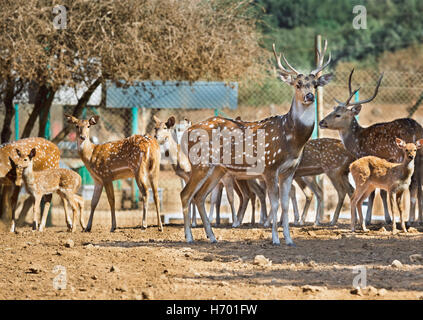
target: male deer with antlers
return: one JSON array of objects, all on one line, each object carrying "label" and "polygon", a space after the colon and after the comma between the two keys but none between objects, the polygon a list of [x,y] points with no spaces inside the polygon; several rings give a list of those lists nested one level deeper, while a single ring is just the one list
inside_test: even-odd
[{"label": "male deer with antlers", "polygon": [[[216,206],[216,224],[220,224],[220,216],[219,211],[220,207],[221,193],[224,186],[227,191],[227,195],[232,213],[233,224],[237,226],[237,216],[234,204],[234,190],[236,191],[241,200],[239,212],[248,205],[249,200],[254,191],[260,193],[259,196],[262,205],[261,218],[262,223],[264,222],[266,211],[265,195],[261,190],[257,190],[259,187],[257,183],[252,181],[247,185],[245,181],[241,181],[237,182],[233,177],[227,174],[221,180],[212,193],[211,198],[211,208],[209,218],[211,222],[213,219],[213,207]],[[154,136],[160,145],[168,141],[168,148],[169,157],[172,162],[172,167],[177,175],[184,180],[185,183],[188,182],[191,171],[191,165],[186,155],[181,150],[174,127],[176,121],[174,116],[169,117],[166,122],[162,121],[157,117],[153,116],[155,123]],[[192,203],[192,210],[189,214],[192,218],[192,226],[196,226],[196,216],[195,205]],[[185,119],[185,124],[191,124],[189,120]],[[254,213],[252,219],[254,224]]]},{"label": "male deer with antlers", "polygon": [[365,223],[363,219],[361,207],[362,202],[378,187],[387,191],[389,195],[389,200],[392,213],[392,223],[393,233],[396,233],[396,228],[395,213],[393,196],[394,192],[396,196],[396,205],[399,212],[401,227],[404,232],[408,232],[407,231],[403,217],[403,211],[401,208],[401,201],[403,193],[409,186],[411,182],[411,177],[414,171],[414,159],[418,149],[423,148],[423,138],[414,143],[406,143],[402,140],[396,137],[396,144],[403,153],[403,161],[400,163],[393,163],[381,158],[370,156],[363,157],[353,162],[350,166],[350,171],[354,179],[356,186],[354,193],[351,199],[351,225],[352,231],[355,231],[355,210],[357,207],[360,221],[363,231],[367,231]]},{"label": "male deer with antlers", "polygon": [[[34,148],[35,148],[38,155],[33,164],[34,171],[39,171],[54,168],[59,168],[60,152],[59,148],[53,143],[43,138],[37,137],[31,137],[4,144],[0,146],[0,176],[2,179],[2,183],[5,184],[2,199],[5,211],[7,212],[11,211],[12,217],[10,232],[16,232],[16,221],[15,214],[19,193],[21,188],[13,185],[14,177],[10,180],[4,177],[14,168],[11,167],[10,158],[13,161],[18,161],[18,157],[15,150],[18,148],[22,153],[27,154]],[[50,207],[52,194],[44,196],[45,204],[43,213],[43,217],[46,216]],[[72,227],[71,222],[68,218],[67,221],[68,227]],[[34,224],[32,228],[37,229],[37,225]]]},{"label": "male deer with antlers", "polygon": [[115,206],[114,191],[112,182],[116,180],[130,178],[134,177],[140,191],[143,204],[143,211],[142,226],[146,228],[146,219],[148,207],[148,193],[147,180],[149,180],[153,193],[157,216],[157,222],[160,231],[163,231],[160,214],[160,205],[158,191],[158,180],[160,165],[160,150],[156,139],[149,136],[136,135],[120,140],[97,145],[92,143],[90,140],[89,128],[93,125],[97,124],[99,119],[98,115],[92,117],[88,120],[81,120],[69,115],[65,115],[68,121],[77,127],[77,142],[79,155],[90,173],[95,182],[94,194],[91,203],[91,211],[88,223],[85,231],[91,231],[94,212],[99,200],[104,185],[107,196],[111,210],[111,232],[115,231],[116,227]]},{"label": "male deer with antlers", "polygon": [[[397,137],[407,142],[414,142],[423,137],[423,128],[414,120],[410,118],[405,118],[399,119],[389,122],[374,124],[365,128],[360,125],[355,117],[361,112],[362,105],[371,102],[376,96],[383,77],[383,73],[379,78],[374,93],[370,98],[361,101],[351,102],[352,98],[359,89],[352,91],[351,82],[354,69],[350,73],[348,85],[349,87],[349,97],[344,103],[337,100],[338,106],[335,106],[333,111],[320,121],[320,127],[334,130],[338,130],[342,141],[346,149],[350,151],[357,159],[369,155],[376,156],[394,162],[401,162],[403,159],[403,153],[401,149],[397,148],[395,140]],[[417,193],[419,193],[420,185],[418,182],[420,175],[420,150],[416,159],[416,169],[410,185],[410,216],[414,218],[414,211]],[[381,195],[384,206],[385,220],[387,224],[391,223],[387,202],[386,192],[381,189]],[[371,224],[371,210],[373,203],[374,191],[369,198],[369,208],[366,218],[366,224]]]},{"label": "male deer with antlers", "polygon": [[286,244],[291,246],[295,244],[290,237],[287,205],[293,177],[301,156],[305,144],[312,134],[315,118],[315,110],[313,106],[316,88],[327,84],[332,79],[332,74],[317,76],[330,62],[330,55],[327,62],[323,63],[327,42],[325,42],[323,54],[319,52],[319,66],[308,75],[303,75],[292,67],[283,56],[288,69],[283,66],[273,44],[273,50],[279,67],[280,79],[295,88],[295,92],[289,112],[284,115],[272,117],[256,122],[248,122],[237,121],[220,117],[214,117],[191,126],[185,133],[183,139],[183,150],[189,157],[192,167],[190,179],[181,193],[181,197],[184,216],[184,226],[186,241],[193,242],[188,213],[188,206],[192,199],[196,203],[205,228],[206,233],[211,242],[217,242],[206,215],[204,204],[207,195],[228,171],[237,179],[248,179],[261,178],[265,181],[271,205],[271,213],[273,217],[272,230],[272,242],[276,245],[280,244],[279,236],[277,230],[277,212],[279,204],[279,178],[281,189],[281,202],[283,214],[283,232]]}]

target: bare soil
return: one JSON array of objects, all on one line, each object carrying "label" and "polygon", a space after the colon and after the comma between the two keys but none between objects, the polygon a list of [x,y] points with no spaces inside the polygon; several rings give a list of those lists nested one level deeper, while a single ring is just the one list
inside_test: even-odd
[{"label": "bare soil", "polygon": [[[193,228],[194,244],[185,243],[182,224],[165,225],[164,232],[159,232],[156,226],[151,226],[145,230],[137,227],[124,227],[111,234],[108,226],[94,225],[92,233],[67,233],[63,227],[51,227],[42,233],[31,231],[29,227],[20,227],[18,234],[10,234],[3,225],[0,230],[0,299],[423,299],[423,261],[410,261],[410,255],[423,253],[423,227],[417,227],[407,234],[392,235],[389,226],[381,230],[382,225],[373,226],[368,233],[350,233],[348,224],[344,223],[336,227],[325,226],[319,227],[290,227],[296,247],[278,246],[271,245],[271,233],[269,229],[247,224],[235,230],[227,225],[213,228],[219,243],[209,244],[202,227]],[[367,274],[367,284],[370,288],[357,293],[351,292],[354,277],[358,275],[356,266],[364,266]],[[255,264],[256,255],[262,255],[272,263]],[[392,267],[393,260],[399,260],[403,266]],[[60,281],[59,272],[60,267],[64,275],[66,282]]]}]

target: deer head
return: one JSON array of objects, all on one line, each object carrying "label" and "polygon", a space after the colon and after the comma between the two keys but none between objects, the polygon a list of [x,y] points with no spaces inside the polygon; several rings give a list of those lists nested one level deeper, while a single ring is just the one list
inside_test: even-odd
[{"label": "deer head", "polygon": [[381,83],[383,76],[383,72],[379,77],[374,93],[370,98],[361,101],[353,102],[351,101],[353,97],[360,88],[353,91],[351,85],[351,81],[354,70],[353,68],[349,77],[349,95],[348,99],[344,102],[334,99],[339,104],[333,108],[335,109],[323,119],[319,123],[320,128],[324,128],[336,130],[341,130],[346,129],[350,127],[351,123],[360,112],[363,104],[371,102],[376,96]]},{"label": "deer head", "polygon": [[20,151],[19,149],[15,149],[17,154],[19,158],[16,162],[13,161],[11,157],[9,157],[9,160],[12,167],[12,170],[15,170],[16,174],[16,178],[15,182],[16,186],[20,187],[22,184],[23,171],[27,168],[30,167],[32,168],[33,163],[32,160],[35,156],[36,154],[36,150],[37,149],[33,148],[28,155],[23,155]]},{"label": "deer head", "polygon": [[[327,41],[325,40],[323,52],[318,51],[318,67],[312,71],[307,75],[302,74],[291,66],[283,54],[281,55],[277,55],[274,43],[273,45],[273,52],[278,66],[279,78],[283,81],[295,88],[295,97],[297,101],[307,106],[314,102],[315,98],[315,92],[317,87],[327,85],[332,78],[332,73],[320,76],[317,75],[328,66],[331,60],[331,56],[329,53],[329,57],[326,63],[323,63],[327,47]],[[281,62],[281,56],[288,68],[284,67]]]},{"label": "deer head", "polygon": [[407,143],[403,140],[399,138],[396,138],[396,145],[401,149],[404,151],[404,161],[410,162],[410,161],[414,160],[415,157],[417,152],[417,149],[421,149],[423,146],[423,138],[415,142],[417,143]]},{"label": "deer head", "polygon": [[90,136],[89,134],[89,130],[90,126],[97,124],[100,117],[99,115],[92,116],[89,120],[81,120],[71,115],[65,114],[65,116],[68,122],[74,125],[77,130],[77,133],[78,139],[81,143],[87,139],[88,141]]},{"label": "deer head", "polygon": [[174,116],[169,117],[169,119],[165,122],[161,121],[158,117],[154,116],[153,115],[153,119],[155,122],[154,133],[154,137],[160,145],[170,140],[172,134],[170,130],[174,125],[175,125],[176,121]]}]

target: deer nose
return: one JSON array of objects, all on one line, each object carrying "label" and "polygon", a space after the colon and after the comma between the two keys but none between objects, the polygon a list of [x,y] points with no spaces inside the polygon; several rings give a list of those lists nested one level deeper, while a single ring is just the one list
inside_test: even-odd
[{"label": "deer nose", "polygon": [[310,102],[314,101],[314,95],[311,93],[307,93],[305,97],[306,102],[307,101],[312,101]]},{"label": "deer nose", "polygon": [[325,122],[326,121],[322,120],[319,122],[319,126],[322,128],[325,128],[326,126]]}]

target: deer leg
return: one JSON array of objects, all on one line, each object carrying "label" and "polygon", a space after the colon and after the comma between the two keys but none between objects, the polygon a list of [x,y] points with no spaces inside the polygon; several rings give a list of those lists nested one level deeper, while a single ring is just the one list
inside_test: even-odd
[{"label": "deer leg", "polygon": [[210,222],[209,222],[205,208],[205,200],[208,194],[213,190],[220,180],[226,173],[223,167],[212,167],[207,176],[206,180],[196,194],[195,194],[193,199],[196,204],[201,217],[206,234],[212,243],[218,242],[217,241],[211,228]]},{"label": "deer leg", "polygon": [[[150,175],[150,184],[153,192],[153,196],[155,204],[156,210],[157,220],[159,231],[163,232],[163,228],[160,215],[160,202],[158,190],[158,172],[159,167],[158,166],[157,170],[154,175]],[[148,199],[147,197],[147,201],[148,203]]]},{"label": "deer leg", "polygon": [[387,199],[387,193],[385,190],[381,189],[380,190],[380,196],[381,196],[384,209],[384,213],[385,219],[386,224],[390,224],[391,223],[391,219],[388,206]]},{"label": "deer leg", "polygon": [[180,194],[182,204],[182,208],[184,217],[184,231],[186,240],[188,243],[192,243],[193,239],[191,230],[189,212],[188,208],[194,196],[202,186],[205,182],[208,177],[209,171],[212,171],[212,168],[206,167],[196,167],[192,172],[190,177],[185,186],[182,190]]},{"label": "deer leg", "polygon": [[[359,222],[364,232],[368,232],[368,228],[367,230],[366,225],[364,218],[363,220],[362,208],[362,204],[365,199],[369,197],[369,196],[372,191],[371,186],[369,190],[368,188],[365,193],[361,196],[357,202],[357,207],[356,209],[358,213],[359,218]],[[354,215],[355,217],[355,213],[354,211]]]},{"label": "deer leg", "polygon": [[404,233],[405,232],[406,234],[407,230],[404,219],[403,218],[403,213],[402,206],[401,202],[403,194],[403,191],[398,191],[396,194],[396,203],[400,218],[401,227]]},{"label": "deer leg", "polygon": [[[371,223],[372,218],[372,214],[373,204],[375,196],[375,191],[373,191],[370,195],[368,199],[368,206],[366,216],[366,221],[365,219],[366,225],[370,225]],[[355,213],[354,214],[355,216]]]},{"label": "deer leg", "polygon": [[232,227],[237,227],[241,225],[243,219],[250,199],[249,194],[249,190],[248,186],[247,181],[243,180],[238,180],[234,182],[236,183],[234,184],[238,185],[240,193],[241,193],[240,200],[241,198],[241,203],[238,214],[239,215],[234,218],[236,219],[233,223]]},{"label": "deer leg", "polygon": [[191,218],[192,227],[196,227],[197,225],[197,209],[194,203],[191,203],[189,207],[189,214]]},{"label": "deer leg", "polygon": [[59,191],[57,191],[57,192],[61,198],[64,209],[65,219],[67,226],[69,232],[72,228],[72,222],[69,215],[68,207],[68,203],[65,198],[63,194]]},{"label": "deer leg", "polygon": [[392,233],[395,234],[397,233],[396,223],[395,214],[394,202],[393,193],[391,192],[389,192],[389,201],[392,213]]},{"label": "deer leg", "polygon": [[143,229],[147,229],[147,219],[148,203],[148,199],[149,197],[147,184],[145,180],[145,175],[144,177],[143,173],[139,172],[139,173],[135,175],[136,177],[135,179],[140,192],[140,195],[142,203],[142,209],[143,211],[142,216],[142,220],[141,225]]},{"label": "deer leg", "polygon": [[76,201],[75,200],[74,195],[72,192],[66,191],[61,190],[62,193],[64,197],[64,201],[67,201],[70,205],[72,209],[73,214],[72,217],[72,226],[70,230],[71,232],[75,232],[76,228],[76,218],[78,210],[78,205]]},{"label": "deer leg", "polygon": [[210,206],[210,212],[208,218],[211,223],[213,220],[214,209],[216,208],[216,212],[218,207],[218,203],[219,193],[221,197],[221,192],[223,188],[223,185],[219,183],[216,187],[212,190],[210,200],[211,205]]},{"label": "deer leg", "polygon": [[255,215],[256,199],[256,195],[249,186],[248,182],[247,180],[247,184],[249,192],[249,197],[251,201],[252,210],[251,223],[253,225],[255,225]]},{"label": "deer leg", "polygon": [[[245,194],[241,189],[239,184],[233,177],[225,176],[222,180],[224,185],[226,189],[226,193],[228,196],[228,200],[231,207],[232,221],[232,227],[236,228],[240,226],[245,216],[241,213],[244,201],[248,201]],[[235,208],[235,203],[234,190],[239,198],[239,205],[238,212]],[[239,217],[242,215],[241,221],[239,221]]]},{"label": "deer leg", "polygon": [[[84,230],[86,226],[84,220],[83,221],[84,203],[84,199],[80,196],[76,194],[73,194],[73,198],[74,198],[79,207],[79,220],[82,230]],[[74,221],[73,224],[75,223]]]},{"label": "deer leg", "polygon": [[33,226],[32,228],[34,231],[38,229],[39,219],[40,209],[40,205],[42,196],[36,195],[34,198],[33,217]]},{"label": "deer leg", "polygon": [[101,195],[103,187],[103,184],[97,183],[95,183],[95,185],[93,195],[91,202],[91,209],[89,219],[86,227],[84,231],[86,232],[90,232],[92,227],[92,224],[94,213],[95,210]]},{"label": "deer leg", "polygon": [[[315,226],[316,226],[320,225],[323,214],[323,192],[314,177],[303,177],[302,179],[304,182],[316,196],[317,205],[316,214],[314,225]],[[303,220],[305,223],[305,218]]]},{"label": "deer leg", "polygon": [[[229,179],[224,180],[225,184],[226,193],[228,202],[229,202],[231,209],[232,218],[233,226],[237,220],[236,215],[235,202],[234,191],[235,185],[234,187],[234,182],[233,178]],[[237,192],[239,197],[241,198],[242,196],[240,192],[238,187],[236,188],[238,188]],[[220,220],[219,223],[220,225]]]},{"label": "deer leg", "polygon": [[47,218],[49,213],[49,210],[51,206],[52,196],[52,194],[44,195],[44,197],[45,203],[43,211],[40,225],[38,230],[41,232],[44,230],[46,223]]},{"label": "deer leg", "polygon": [[[363,185],[365,186],[359,187],[357,186],[352,196],[351,201],[351,231],[355,233],[356,218],[357,220],[356,213],[356,209],[358,212],[359,217],[361,217],[360,222],[362,222],[363,221],[361,204],[363,199],[366,199],[362,196],[369,192],[370,195],[370,191],[367,190],[367,186]],[[366,230],[365,226],[362,230]]]},{"label": "deer leg", "polygon": [[272,221],[272,241],[274,245],[280,245],[280,242],[277,230],[277,213],[279,205],[279,193],[278,178],[276,174],[274,175],[271,173],[265,176],[266,186],[271,207],[269,215],[264,225],[266,227],[270,226],[270,221]]},{"label": "deer leg", "polygon": [[266,199],[265,189],[263,189],[261,185],[258,184],[256,180],[248,180],[248,184],[249,186],[253,191],[259,199],[260,203],[260,219],[259,224],[263,224],[267,216]]},{"label": "deer leg", "polygon": [[13,187],[14,188],[5,187],[5,191],[6,195],[5,198],[7,199],[6,203],[8,204],[9,203],[8,199],[11,191],[12,194],[10,198],[10,202],[11,206],[7,205],[6,212],[7,214],[10,208],[12,215],[12,220],[11,225],[10,232],[15,232],[16,230],[16,209],[19,193],[21,188],[17,186]]},{"label": "deer leg", "polygon": [[[299,225],[299,214],[297,202],[296,193],[296,187],[293,185],[292,185],[289,193],[289,197],[291,201],[293,206],[294,216],[294,225]],[[282,216],[281,219],[282,221]]]},{"label": "deer leg", "polygon": [[[223,190],[223,184],[219,183],[215,188],[214,190],[218,189],[217,197],[215,205],[216,213],[216,225],[220,225],[221,221],[220,216],[221,203]],[[232,197],[233,199],[233,194]],[[228,195],[227,196],[228,198]],[[210,221],[211,223],[211,220]]]},{"label": "deer leg", "polygon": [[[295,171],[295,167],[294,170],[290,170],[289,172],[283,173],[282,178],[280,175],[280,200],[282,208],[282,222],[283,232],[285,240],[286,245],[291,246],[296,246],[291,238],[289,228],[289,218],[288,213],[289,197],[289,193],[292,186],[292,183]],[[276,231],[276,235],[278,230],[273,230]],[[276,216],[274,218],[276,221]]]},{"label": "deer leg", "polygon": [[341,211],[344,200],[347,193],[343,182],[338,182],[336,178],[336,176],[333,176],[329,174],[326,174],[329,178],[337,193],[338,199],[337,205],[334,212],[333,217],[330,224],[335,225],[339,217],[340,211]]},{"label": "deer leg", "polygon": [[414,171],[413,177],[412,175],[410,186],[409,184],[410,199],[409,218],[407,224],[409,226],[413,225],[415,222],[415,216],[416,200],[418,192],[417,187],[417,178],[415,173]]},{"label": "deer leg", "polygon": [[115,204],[114,191],[113,184],[112,182],[108,182],[104,184],[107,196],[111,211],[111,222],[112,226],[111,227],[110,232],[114,232],[116,229],[116,225],[115,208]]}]

